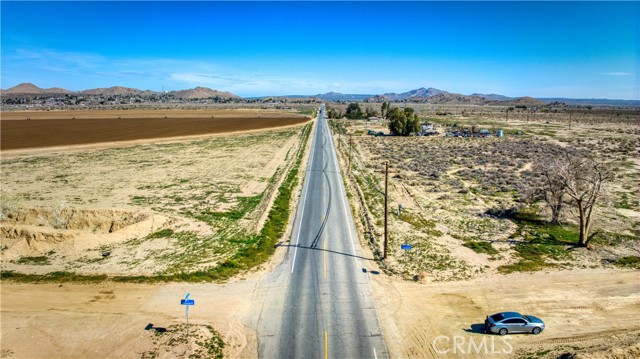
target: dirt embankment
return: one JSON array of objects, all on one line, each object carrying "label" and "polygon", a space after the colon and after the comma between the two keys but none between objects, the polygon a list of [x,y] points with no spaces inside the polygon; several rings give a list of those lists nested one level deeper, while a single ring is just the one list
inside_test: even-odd
[{"label": "dirt embankment", "polygon": [[310,118],[299,115],[264,112],[240,112],[241,116],[235,113],[223,112],[200,112],[194,111],[183,113],[178,112],[146,111],[142,113],[107,111],[103,113],[45,112],[20,112],[2,113],[0,150],[9,150],[112,142],[131,141],[149,139],[192,136],[233,132],[240,132],[301,124]]}]

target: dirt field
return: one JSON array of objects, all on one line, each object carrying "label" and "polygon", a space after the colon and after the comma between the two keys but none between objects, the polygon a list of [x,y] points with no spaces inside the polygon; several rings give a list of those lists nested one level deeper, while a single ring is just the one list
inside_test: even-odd
[{"label": "dirt field", "polygon": [[2,112],[0,125],[1,129],[0,149],[4,150],[112,142],[200,135],[255,130],[301,124],[308,121],[308,117],[273,112],[217,110],[219,111],[62,111],[40,112]]},{"label": "dirt field", "polygon": [[[0,251],[4,270],[41,274],[62,271],[84,274],[137,275],[168,274],[214,266],[251,242],[255,233],[260,229],[278,186],[295,157],[302,126],[240,134],[209,136],[203,138],[184,140],[167,139],[86,150],[72,146],[47,150],[43,153],[10,156],[1,160],[3,215],[0,228],[2,236]],[[58,120],[42,120],[53,123]]]}]

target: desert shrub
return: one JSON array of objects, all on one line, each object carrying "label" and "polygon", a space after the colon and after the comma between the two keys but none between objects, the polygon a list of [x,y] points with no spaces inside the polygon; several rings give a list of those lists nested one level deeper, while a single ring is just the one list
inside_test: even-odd
[{"label": "desert shrub", "polygon": [[9,192],[4,190],[0,190],[0,221],[6,220],[12,218],[18,214],[21,208],[22,204],[21,198]]},{"label": "desert shrub", "polygon": [[614,261],[613,264],[617,266],[629,268],[640,268],[640,257],[638,256],[625,256]]},{"label": "desert shrub", "polygon": [[464,246],[469,248],[473,250],[477,253],[492,255],[493,255],[500,253],[492,246],[490,242],[468,240],[464,242]]}]

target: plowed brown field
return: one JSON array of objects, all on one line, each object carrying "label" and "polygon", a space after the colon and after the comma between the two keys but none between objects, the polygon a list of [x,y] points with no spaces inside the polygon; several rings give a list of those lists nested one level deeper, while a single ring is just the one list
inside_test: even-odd
[{"label": "plowed brown field", "polygon": [[174,111],[70,111],[48,112],[14,112],[2,113],[0,124],[0,150],[6,150],[74,145],[188,136],[245,131],[294,125],[306,122],[310,118],[299,115],[280,113],[249,111]]}]

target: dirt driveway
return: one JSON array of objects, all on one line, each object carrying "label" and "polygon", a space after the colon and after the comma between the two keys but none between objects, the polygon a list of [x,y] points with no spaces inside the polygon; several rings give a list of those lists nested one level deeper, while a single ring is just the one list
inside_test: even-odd
[{"label": "dirt driveway", "polygon": [[[455,282],[419,284],[400,281],[377,275],[372,283],[377,296],[376,304],[392,358],[433,358],[556,357],[566,352],[589,352],[599,358],[594,352],[616,348],[632,356],[611,356],[610,358],[632,358],[636,350],[640,355],[640,346],[632,350],[628,347],[640,343],[640,273],[636,271],[582,270],[527,274],[523,273]],[[514,335],[503,337],[481,333],[485,315],[512,310],[541,317],[546,322],[547,329],[540,335]]]}]

